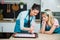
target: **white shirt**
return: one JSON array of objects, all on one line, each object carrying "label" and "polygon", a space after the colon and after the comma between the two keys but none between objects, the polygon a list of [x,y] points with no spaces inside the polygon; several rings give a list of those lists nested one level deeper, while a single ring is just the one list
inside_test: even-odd
[{"label": "white shirt", "polygon": [[54,17],[54,21],[53,25],[57,25],[55,26],[59,27],[59,23],[57,19],[55,18]]},{"label": "white shirt", "polygon": [[[26,11],[24,11],[20,12],[17,18],[17,20],[20,20],[20,29],[22,30],[24,27],[25,29],[24,24],[24,19],[26,18],[28,21],[28,18],[29,14],[28,16],[29,10]],[[33,18],[30,24],[31,24],[31,27],[33,25],[34,27],[35,23],[35,16],[33,16]],[[31,16],[30,19],[32,18]],[[27,16],[28,17],[26,17],[26,16]]]}]

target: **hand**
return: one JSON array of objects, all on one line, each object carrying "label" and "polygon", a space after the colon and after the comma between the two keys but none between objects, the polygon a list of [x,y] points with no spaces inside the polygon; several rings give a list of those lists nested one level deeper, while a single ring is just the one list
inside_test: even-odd
[{"label": "hand", "polygon": [[34,31],[32,30],[30,30],[29,33],[34,33]]},{"label": "hand", "polygon": [[30,28],[29,32],[31,33],[35,33],[34,32],[33,28]]},{"label": "hand", "polygon": [[46,31],[42,30],[41,33],[44,34],[45,32]]},{"label": "hand", "polygon": [[44,32],[47,34],[53,34],[49,31]]},{"label": "hand", "polygon": [[41,29],[40,32],[40,33],[44,34],[45,32],[45,31]]},{"label": "hand", "polygon": [[42,24],[46,24],[46,21],[42,21]]}]

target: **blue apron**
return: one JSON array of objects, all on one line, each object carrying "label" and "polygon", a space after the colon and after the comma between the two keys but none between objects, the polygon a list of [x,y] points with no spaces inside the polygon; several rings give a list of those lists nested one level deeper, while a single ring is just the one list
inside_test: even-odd
[{"label": "blue apron", "polygon": [[[15,27],[14,32],[24,33],[28,33],[29,32],[25,30],[21,30],[20,27],[20,20],[16,20],[16,24]],[[26,20],[26,17],[29,15],[27,15],[24,20],[24,27],[28,27],[28,20]],[[32,17],[30,21],[31,22],[33,17]]]},{"label": "blue apron", "polygon": [[[53,33],[55,33],[60,34],[60,27],[59,27],[55,29]],[[52,28],[50,26],[46,26],[45,30],[48,31]]]}]

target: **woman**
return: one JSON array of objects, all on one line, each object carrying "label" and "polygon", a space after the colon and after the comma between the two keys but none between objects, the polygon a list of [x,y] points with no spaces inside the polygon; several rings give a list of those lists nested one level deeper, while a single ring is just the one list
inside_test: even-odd
[{"label": "woman", "polygon": [[24,33],[28,32],[33,33],[34,29],[33,31],[35,23],[35,16],[39,13],[40,9],[40,5],[36,4],[34,4],[31,9],[32,10],[23,11],[19,14],[17,18],[15,27],[14,32],[26,32]]},{"label": "woman", "polygon": [[57,19],[53,17],[52,11],[51,11],[48,9],[47,8],[43,14],[42,12],[42,22],[41,33],[49,34],[56,33],[60,33],[60,29],[58,20]]}]

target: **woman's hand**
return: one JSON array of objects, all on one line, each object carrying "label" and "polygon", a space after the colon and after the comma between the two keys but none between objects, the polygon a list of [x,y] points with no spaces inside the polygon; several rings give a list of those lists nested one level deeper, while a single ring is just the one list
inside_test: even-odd
[{"label": "woman's hand", "polygon": [[34,33],[34,31],[35,30],[31,29],[30,28],[29,33]]},{"label": "woman's hand", "polygon": [[53,25],[50,30],[45,32],[47,34],[52,34],[56,28],[56,25]]},{"label": "woman's hand", "polygon": [[30,33],[34,33],[34,28],[32,26],[29,31]]},{"label": "woman's hand", "polygon": [[46,23],[46,21],[42,21],[42,25],[45,25]]},{"label": "woman's hand", "polygon": [[40,32],[40,33],[44,34],[45,32],[46,31],[41,29]]},{"label": "woman's hand", "polygon": [[43,29],[41,33],[44,34],[45,32]]},{"label": "woman's hand", "polygon": [[45,31],[45,34],[51,34],[53,33],[49,31]]}]

